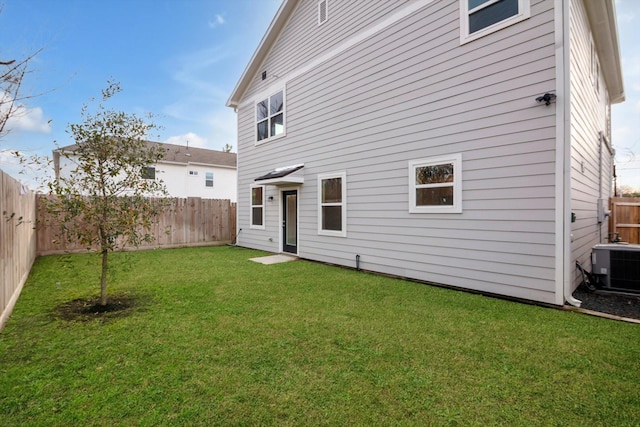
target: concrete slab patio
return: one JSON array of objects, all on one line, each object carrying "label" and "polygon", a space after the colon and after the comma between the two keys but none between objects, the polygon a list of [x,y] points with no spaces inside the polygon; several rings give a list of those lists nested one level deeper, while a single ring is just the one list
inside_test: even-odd
[{"label": "concrete slab patio", "polygon": [[249,260],[263,264],[268,265],[286,262],[297,260],[299,258],[294,256],[282,254],[278,254],[272,255],[262,257],[252,258]]}]

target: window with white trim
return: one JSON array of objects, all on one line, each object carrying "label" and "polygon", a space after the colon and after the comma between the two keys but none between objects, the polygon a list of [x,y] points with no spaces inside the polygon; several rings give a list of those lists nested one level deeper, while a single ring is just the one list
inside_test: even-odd
[{"label": "window with white trim", "polygon": [[322,24],[328,20],[328,0],[319,0],[318,5],[318,25]]},{"label": "window with white trim", "polygon": [[284,134],[285,118],[285,90],[281,90],[260,101],[256,105],[256,137],[257,142],[264,142],[271,138]]},{"label": "window with white trim", "polygon": [[331,236],[346,237],[346,172],[335,173],[318,175],[318,234]]},{"label": "window with white trim", "polygon": [[265,229],[265,223],[264,219],[265,215],[265,208],[264,204],[265,198],[265,186],[251,186],[250,205],[250,228]]},{"label": "window with white trim", "polygon": [[530,16],[530,0],[460,0],[460,23],[461,33],[460,38],[461,44],[479,38],[526,19]]},{"label": "window with white trim", "polygon": [[214,187],[214,173],[212,172],[205,172],[205,187],[209,187],[212,188]]},{"label": "window with white trim", "polygon": [[454,155],[432,158],[422,159],[409,162],[409,213],[462,213],[461,164],[461,154],[452,154]]}]

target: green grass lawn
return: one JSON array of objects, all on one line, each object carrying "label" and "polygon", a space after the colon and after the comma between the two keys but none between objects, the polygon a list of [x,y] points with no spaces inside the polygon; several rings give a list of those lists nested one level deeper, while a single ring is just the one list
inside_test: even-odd
[{"label": "green grass lawn", "polygon": [[52,256],[38,259],[13,313],[0,336],[0,425],[366,425],[517,425],[634,426],[640,423],[640,326],[570,312],[516,303],[303,261],[266,266],[248,261],[262,252],[228,247],[113,253],[110,293],[134,297],[139,304],[124,316],[86,321],[66,321],[56,317],[56,307],[73,299],[94,296],[99,292],[99,258],[90,255]]}]

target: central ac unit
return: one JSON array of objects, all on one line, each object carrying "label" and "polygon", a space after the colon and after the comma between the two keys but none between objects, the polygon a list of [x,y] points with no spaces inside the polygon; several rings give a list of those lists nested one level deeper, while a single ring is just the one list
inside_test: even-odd
[{"label": "central ac unit", "polygon": [[635,244],[613,243],[611,244],[597,244],[592,249],[592,273],[597,276],[599,283],[604,290],[627,292],[640,293],[640,245]]}]

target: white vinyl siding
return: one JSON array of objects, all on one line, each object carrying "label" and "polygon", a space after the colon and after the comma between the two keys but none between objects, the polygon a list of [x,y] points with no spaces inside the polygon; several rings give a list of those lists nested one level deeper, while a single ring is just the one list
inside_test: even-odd
[{"label": "white vinyl siding", "polygon": [[459,0],[460,6],[460,40],[461,44],[468,42],[487,35],[524,20],[530,16],[530,0]]},{"label": "white vinyl siding", "polygon": [[[356,255],[360,255],[362,269],[551,303],[555,301],[555,103],[548,107],[535,102],[535,98],[556,87],[555,74],[554,1],[531,0],[531,18],[471,44],[459,44],[459,1],[424,2],[424,7],[295,78],[287,79],[287,136],[274,144],[254,145],[254,99],[268,88],[257,80],[238,108],[239,185],[248,188],[255,178],[278,167],[303,163],[308,178],[299,191],[299,257],[354,267]],[[331,19],[321,27],[316,26],[317,1],[301,1],[265,62],[282,77],[324,52],[412,2],[363,1],[331,3]],[[420,159],[446,157],[459,152],[464,160],[462,195],[464,211],[460,214],[440,213],[417,215],[409,212],[408,162]],[[318,190],[315,177],[337,171],[348,171],[348,236],[338,241],[318,233]],[[246,198],[238,204],[239,245],[278,252],[277,238],[281,226],[267,208],[264,231],[247,230],[249,219]],[[267,194],[277,194],[277,186],[267,186]]]},{"label": "white vinyl siding", "polygon": [[[586,269],[590,264],[591,247],[598,243],[606,243],[608,234],[608,221],[598,224],[597,219],[597,207],[599,198],[607,200],[612,196],[612,170],[613,160],[611,148],[605,139],[600,137],[600,131],[606,136],[609,128],[607,114],[610,107],[607,101],[608,97],[598,94],[607,90],[602,75],[599,71],[598,61],[589,24],[588,15],[581,0],[570,0],[570,76],[571,102],[570,106],[571,146],[571,212],[575,214],[576,220],[571,226],[571,261],[573,265],[577,259]],[[582,279],[575,268],[571,268],[572,286],[576,288]]]},{"label": "white vinyl siding", "polygon": [[347,226],[346,222],[347,218],[346,212],[347,206],[346,193],[346,172],[339,173],[323,174],[318,176],[318,234],[322,235],[331,236],[346,237],[347,230]]},{"label": "white vinyl siding", "polygon": [[414,213],[458,213],[462,212],[461,154],[450,156],[409,161],[409,212]]}]

